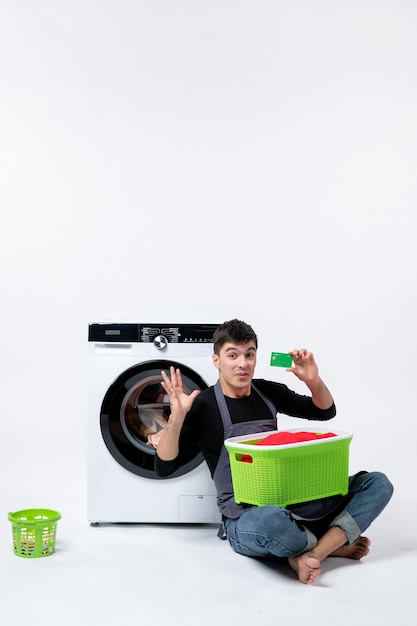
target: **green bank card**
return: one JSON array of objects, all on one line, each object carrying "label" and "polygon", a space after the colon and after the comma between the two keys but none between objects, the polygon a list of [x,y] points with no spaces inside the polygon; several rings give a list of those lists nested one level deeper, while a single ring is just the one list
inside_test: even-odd
[{"label": "green bank card", "polygon": [[273,366],[283,367],[288,368],[292,366],[292,357],[289,353],[272,352],[271,355],[270,365]]}]

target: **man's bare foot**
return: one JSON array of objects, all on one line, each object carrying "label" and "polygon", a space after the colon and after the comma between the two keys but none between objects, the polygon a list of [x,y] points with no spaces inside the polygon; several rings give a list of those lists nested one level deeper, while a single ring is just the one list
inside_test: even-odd
[{"label": "man's bare foot", "polygon": [[354,559],[359,560],[364,557],[369,553],[370,540],[366,537],[360,536],[356,542],[350,545],[344,545],[332,552],[329,556],[342,557]]},{"label": "man's bare foot", "polygon": [[312,584],[320,574],[320,561],[316,558],[308,554],[310,553],[304,553],[297,556],[288,558],[288,561],[290,566],[297,574],[300,581],[305,584]]}]

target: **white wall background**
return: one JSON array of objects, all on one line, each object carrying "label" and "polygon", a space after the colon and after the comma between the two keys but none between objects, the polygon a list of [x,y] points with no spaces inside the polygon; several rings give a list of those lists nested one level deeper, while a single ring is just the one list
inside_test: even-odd
[{"label": "white wall background", "polygon": [[297,379],[268,365],[270,352],[306,346],[314,351],[322,374],[335,396],[339,413],[333,425],[352,430],[351,469],[380,469],[391,475],[398,496],[415,498],[416,440],[415,376],[416,333],[417,3],[407,0],[0,0],[0,74],[1,328],[0,462],[3,516],[15,507],[56,506],[56,493],[85,492],[87,324],[97,314],[116,311],[171,321],[220,322],[236,316],[252,323],[260,338],[258,375],[282,380],[298,390]]}]

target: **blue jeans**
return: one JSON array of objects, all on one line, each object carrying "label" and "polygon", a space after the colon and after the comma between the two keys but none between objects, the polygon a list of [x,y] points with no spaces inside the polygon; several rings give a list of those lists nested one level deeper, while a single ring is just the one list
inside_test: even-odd
[{"label": "blue jeans", "polygon": [[227,538],[233,549],[238,553],[254,557],[291,557],[307,551],[316,546],[319,539],[331,526],[338,526],[344,530],[349,545],[355,542],[361,534],[383,510],[392,496],[393,486],[384,474],[376,472],[354,474],[350,479],[347,502],[339,513],[332,513],[331,518],[325,518],[318,522],[296,521],[288,510],[272,505],[248,508],[238,519],[225,519],[224,526]]}]

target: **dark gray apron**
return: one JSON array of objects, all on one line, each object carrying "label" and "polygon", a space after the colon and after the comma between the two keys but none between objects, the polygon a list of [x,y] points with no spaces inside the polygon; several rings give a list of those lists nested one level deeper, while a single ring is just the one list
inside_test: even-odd
[{"label": "dark gray apron", "polygon": [[[224,439],[242,435],[249,435],[260,432],[272,431],[277,429],[277,410],[271,401],[267,398],[252,384],[252,391],[256,392],[266,404],[270,410],[272,415],[271,419],[265,420],[257,420],[234,424],[232,423],[229,411],[219,381],[214,386],[215,397],[218,405],[224,428]],[[217,492],[217,501],[219,510],[223,516],[231,519],[238,518],[250,505],[237,504],[234,499],[233,489],[229,456],[227,449],[223,446],[213,477]]]}]

